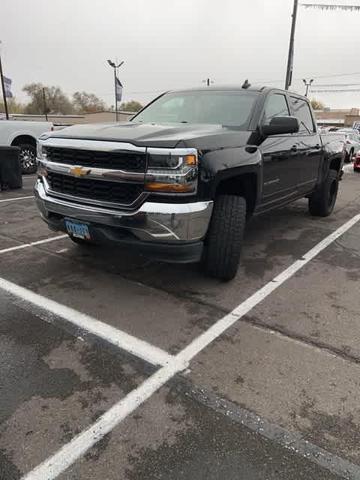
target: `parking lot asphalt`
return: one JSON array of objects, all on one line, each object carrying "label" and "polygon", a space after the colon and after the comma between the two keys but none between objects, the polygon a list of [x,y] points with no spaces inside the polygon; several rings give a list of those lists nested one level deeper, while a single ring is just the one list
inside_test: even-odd
[{"label": "parking lot asphalt", "polygon": [[[234,281],[226,284],[204,276],[197,265],[167,265],[118,249],[82,248],[55,232],[50,232],[40,218],[31,194],[35,176],[24,177],[24,189],[0,193],[0,480],[59,478],[63,480],[218,479],[360,479],[360,412],[358,399],[360,394],[360,317],[358,287],[360,275],[360,223],[353,220],[360,212],[360,176],[349,171],[344,175],[335,212],[328,218],[310,217],[305,200],[252,220],[246,234],[242,264]],[[183,366],[175,364],[186,348],[230,317],[231,322]],[[319,244],[317,253],[262,297],[263,288],[295,263]],[[354,222],[323,248],[320,243],[348,222]],[[257,301],[242,314],[238,313],[255,294]],[[165,371],[173,361],[174,372]],[[67,460],[65,452],[71,452],[72,460]]]}]

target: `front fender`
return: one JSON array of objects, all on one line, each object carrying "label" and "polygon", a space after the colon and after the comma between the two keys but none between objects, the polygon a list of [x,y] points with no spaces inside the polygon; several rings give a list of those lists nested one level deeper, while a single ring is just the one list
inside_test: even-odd
[{"label": "front fender", "polygon": [[257,198],[261,197],[263,181],[262,174],[262,156],[260,150],[255,146],[246,146],[242,147],[225,149],[209,152],[202,156],[200,160],[201,164],[200,175],[201,182],[205,196],[212,199],[215,197],[217,188],[220,182],[244,174],[256,174],[257,182]]}]

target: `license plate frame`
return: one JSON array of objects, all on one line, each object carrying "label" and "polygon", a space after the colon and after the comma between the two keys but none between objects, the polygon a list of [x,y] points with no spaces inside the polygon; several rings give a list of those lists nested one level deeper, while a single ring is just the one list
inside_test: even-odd
[{"label": "license plate frame", "polygon": [[65,218],[65,227],[68,234],[76,238],[79,238],[85,240],[91,240],[90,230],[89,228],[89,224],[76,220],[68,218]]}]

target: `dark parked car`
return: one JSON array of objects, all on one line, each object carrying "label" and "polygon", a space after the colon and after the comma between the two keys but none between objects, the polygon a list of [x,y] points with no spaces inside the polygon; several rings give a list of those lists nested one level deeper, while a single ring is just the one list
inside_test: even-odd
[{"label": "dark parked car", "polygon": [[115,243],[120,248],[133,248],[155,258],[170,262],[202,262],[207,273],[225,280],[233,279],[238,267],[245,225],[251,217],[304,197],[309,198],[309,210],[312,215],[328,216],[334,208],[344,159],[343,136],[335,134],[321,135],[317,131],[313,113],[307,98],[282,90],[265,88],[209,87],[202,89],[167,92],[152,102],[128,123],[109,125],[89,125],[75,126],[41,136],[38,149],[39,175],[35,188],[36,199],[43,218],[52,229],[65,231],[78,245]]},{"label": "dark parked car", "polygon": [[355,172],[360,172],[360,152],[358,152],[355,157],[354,159],[353,168]]}]

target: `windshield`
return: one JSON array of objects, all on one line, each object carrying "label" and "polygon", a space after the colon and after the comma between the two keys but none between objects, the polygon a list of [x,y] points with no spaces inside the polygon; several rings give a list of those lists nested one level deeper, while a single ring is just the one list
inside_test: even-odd
[{"label": "windshield", "polygon": [[153,123],[178,123],[201,124],[219,124],[225,126],[232,126],[241,128],[245,130],[248,128],[252,111],[257,97],[257,92],[243,91],[215,91],[203,91],[175,92],[166,94],[155,101],[135,117],[132,121],[136,122]]}]

